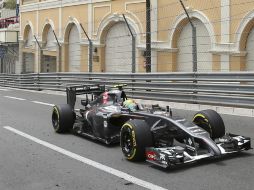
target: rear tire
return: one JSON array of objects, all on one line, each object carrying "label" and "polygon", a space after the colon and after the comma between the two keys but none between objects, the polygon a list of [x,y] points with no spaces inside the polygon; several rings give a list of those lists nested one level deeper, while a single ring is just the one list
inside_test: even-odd
[{"label": "rear tire", "polygon": [[225,128],[224,123],[221,117],[216,111],[212,110],[205,110],[198,112],[194,115],[193,119],[193,123],[194,123],[208,132],[209,132],[211,139],[220,138],[225,135]]},{"label": "rear tire", "polygon": [[150,130],[150,128],[146,122],[142,120],[135,120],[135,119],[127,122],[122,126],[120,134],[120,145],[123,153],[127,160],[132,161],[144,161],[146,157],[145,154],[145,148],[153,146],[153,139],[152,134]]},{"label": "rear tire", "polygon": [[65,133],[69,131],[73,126],[75,119],[75,115],[73,111],[72,110],[71,106],[67,104],[63,104],[65,105],[56,105],[53,107],[52,116],[52,124],[55,131],[55,132],[60,133]]}]

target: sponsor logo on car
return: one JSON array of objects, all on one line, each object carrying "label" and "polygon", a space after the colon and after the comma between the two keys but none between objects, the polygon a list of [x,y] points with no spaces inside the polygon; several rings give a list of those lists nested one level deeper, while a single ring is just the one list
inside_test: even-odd
[{"label": "sponsor logo on car", "polygon": [[165,156],[165,154],[161,154],[160,152],[160,160],[165,161],[166,154]]},{"label": "sponsor logo on car", "polygon": [[147,151],[146,154],[147,159],[153,161],[157,160],[156,159],[156,153],[153,151]]}]

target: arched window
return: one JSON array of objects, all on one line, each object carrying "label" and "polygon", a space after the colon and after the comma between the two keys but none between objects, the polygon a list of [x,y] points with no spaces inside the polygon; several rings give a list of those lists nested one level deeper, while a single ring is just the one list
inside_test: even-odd
[{"label": "arched window", "polygon": [[[197,70],[200,72],[211,72],[212,70],[212,56],[210,52],[209,52],[211,48],[211,40],[208,32],[205,26],[201,21],[197,19],[193,19],[192,21],[196,28],[197,40]],[[179,37],[177,43],[178,52],[177,63],[177,71],[184,72],[191,72],[193,67],[192,48],[192,38],[193,40],[192,33],[192,28],[190,23],[188,23],[181,29]]]},{"label": "arched window", "polygon": [[105,72],[117,72],[130,73],[132,68],[132,38],[126,25],[127,24],[123,22],[119,22],[115,24],[108,30],[105,41]]},{"label": "arched window", "polygon": [[76,25],[73,25],[71,29],[70,28],[69,37],[69,52],[69,72],[80,72],[80,62],[81,54],[80,41],[80,37],[78,29]]}]

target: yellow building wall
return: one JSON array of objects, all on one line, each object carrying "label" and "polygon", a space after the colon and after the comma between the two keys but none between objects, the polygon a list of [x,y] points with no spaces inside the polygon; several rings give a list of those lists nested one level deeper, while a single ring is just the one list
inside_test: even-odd
[{"label": "yellow building wall", "polygon": [[231,55],[230,58],[230,71],[245,71],[246,67],[246,56],[237,56]]},{"label": "yellow building wall", "polygon": [[21,1],[22,5],[27,5],[28,4],[40,2],[40,0],[23,0]]},{"label": "yellow building wall", "polygon": [[[145,0],[117,0],[112,1],[96,2],[91,5],[91,15],[88,17],[88,4],[67,6],[61,8],[62,14],[61,12],[62,18],[59,18],[59,8],[54,8],[46,10],[38,10],[38,17],[39,21],[37,22],[37,10],[25,12],[21,12],[21,28],[20,35],[24,37],[24,29],[28,21],[32,24],[33,32],[36,36],[41,37],[43,28],[47,19],[53,20],[57,37],[60,29],[63,36],[68,23],[74,18],[80,23],[81,23],[88,33],[88,18],[92,17],[92,39],[98,39],[97,33],[101,22],[108,17],[113,16],[113,13],[117,13],[121,16],[122,13],[131,18],[138,25],[139,31],[142,35],[138,44],[145,43],[146,13]],[[158,23],[157,40],[161,42],[169,42],[169,35],[176,20],[176,17],[184,12],[182,7],[179,1],[171,0],[158,0]],[[217,0],[211,1],[189,0],[183,2],[185,6],[203,13],[210,21],[214,29],[217,43],[220,43],[221,35],[221,1]],[[236,32],[242,20],[246,14],[253,10],[254,2],[247,0],[231,0],[230,13],[230,41],[236,43]],[[161,72],[176,71],[177,53],[158,51],[157,54],[157,71]],[[98,55],[100,59],[93,62],[93,72],[101,72],[105,70],[105,47],[98,47],[97,57]],[[230,58],[230,71],[239,71],[245,69],[245,56],[240,56],[232,55]],[[88,72],[88,46],[81,46],[81,71]],[[62,71],[68,71],[68,45],[62,43]],[[138,72],[145,72],[143,50],[137,50],[137,68]],[[220,71],[220,53],[212,55],[213,67],[212,65],[213,71]],[[24,0],[23,5],[31,4],[41,2],[44,0]],[[37,50],[23,48],[22,52],[34,52]],[[241,44],[242,49],[245,49],[245,41]],[[81,38],[86,38],[83,32],[81,32]],[[249,31],[254,24],[249,26]],[[151,11],[155,11],[153,6]],[[63,23],[59,23],[61,19]],[[68,30],[66,35],[68,38]],[[177,46],[175,42],[173,46]],[[37,29],[37,25],[38,23],[38,32]]]},{"label": "yellow building wall", "polygon": [[42,34],[44,27],[47,22],[46,20],[50,20],[49,19],[53,21],[55,29],[54,27],[54,29],[56,34],[58,35],[59,27],[59,9],[46,9],[48,10],[43,10],[39,11],[39,30],[38,32],[39,36],[42,36]]},{"label": "yellow building wall", "polygon": [[87,72],[88,70],[88,58],[89,60],[88,51],[88,46],[81,46],[81,54],[80,67],[80,71],[83,72]]},{"label": "yellow building wall", "polygon": [[69,70],[68,65],[68,56],[69,58],[68,44],[63,44],[62,47],[62,58],[61,71],[64,72],[68,72],[68,68]]},{"label": "yellow building wall", "polygon": [[145,29],[146,25],[145,16],[145,2],[139,1],[114,1],[112,2],[107,2],[97,3],[93,4],[93,33],[94,37],[98,33],[102,31],[98,31],[100,25],[103,20],[106,19],[116,13],[117,14],[121,16],[123,15],[121,14],[125,14],[126,17],[130,17],[135,23],[133,24],[137,24],[139,28],[139,31],[134,31],[138,34],[143,33],[142,28]]},{"label": "yellow building wall", "polygon": [[96,5],[93,6],[93,35],[95,36],[98,31],[99,33],[98,29],[100,24],[107,15],[111,13],[111,4],[107,4],[109,3],[101,5],[100,6]]},{"label": "yellow building wall", "polygon": [[29,48],[24,48],[21,50],[25,53],[35,53],[35,49]]},{"label": "yellow building wall", "polygon": [[[170,33],[173,29],[174,24],[176,20],[176,17],[180,15],[181,13],[185,13],[179,1],[171,0],[158,0],[158,5],[159,9],[158,14],[158,29],[159,27],[158,36],[158,40],[161,41],[167,41]],[[220,34],[221,26],[219,21],[221,17],[220,1],[207,1],[193,0],[189,0],[187,1],[183,1],[185,6],[185,7],[189,7],[189,8],[194,10],[198,10],[204,14],[209,19],[212,24],[213,27],[216,34]],[[220,40],[220,35],[216,35],[216,39],[218,43]]]},{"label": "yellow building wall", "polygon": [[144,51],[138,51],[137,53],[137,57],[138,57],[136,61],[138,72],[142,73],[146,72],[145,61],[146,60],[144,56],[143,55]]},{"label": "yellow building wall", "polygon": [[57,52],[55,51],[50,51],[44,50],[43,53],[43,55],[45,55],[57,57]]},{"label": "yellow building wall", "polygon": [[175,52],[158,52],[157,55],[157,71],[160,72],[172,72],[176,70],[176,59],[177,53]]},{"label": "yellow building wall", "polygon": [[254,1],[244,0],[238,1],[240,0],[231,0],[230,13],[231,11],[231,18],[230,23],[231,21],[231,28],[230,26],[231,32],[231,37],[230,35],[231,42],[235,42],[236,40],[236,33],[239,26],[241,22],[245,15],[246,15],[251,11],[253,11],[254,3]]},{"label": "yellow building wall", "polygon": [[[69,22],[71,21],[71,18],[76,18],[81,25],[82,23],[82,25],[87,32],[88,24],[88,18],[87,14],[88,10],[87,9],[87,5],[76,5],[78,6],[63,7],[62,10],[62,32],[64,35],[64,30]],[[85,36],[82,31],[82,37],[86,37]]]},{"label": "yellow building wall", "polygon": [[212,57],[212,62],[213,60],[212,67],[212,71],[217,72],[221,71],[221,56],[217,54],[213,54]]},{"label": "yellow building wall", "polygon": [[34,34],[35,33],[37,33],[36,28],[37,24],[36,26],[36,12],[27,12],[22,14],[21,25],[21,29],[20,34],[23,38],[24,36],[24,31],[26,26],[30,21],[32,24]]},{"label": "yellow building wall", "polygon": [[[145,2],[140,2],[136,3],[134,2],[132,3],[128,3],[126,6],[126,10],[132,14],[127,13],[127,15],[133,19],[134,21],[140,25],[139,27],[140,31],[135,31],[141,33],[137,35],[139,35],[142,34],[146,32],[146,6]],[[141,40],[145,41],[145,36],[143,35],[141,35]],[[137,16],[137,19],[133,17],[134,14],[136,18]]]},{"label": "yellow building wall", "polygon": [[[94,54],[93,61],[93,72],[104,72],[105,70],[105,47],[97,47],[97,53]],[[97,56],[99,57],[94,57]]]}]

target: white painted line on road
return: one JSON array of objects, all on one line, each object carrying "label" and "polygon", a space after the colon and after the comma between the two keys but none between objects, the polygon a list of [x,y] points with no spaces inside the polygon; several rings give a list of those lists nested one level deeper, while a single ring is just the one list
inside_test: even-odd
[{"label": "white painted line on road", "polygon": [[66,96],[66,92],[64,91],[59,91],[47,90],[39,91],[35,90],[21,89],[16,88],[12,87],[6,87],[6,89],[11,90],[20,91],[34,93],[44,94],[53,95],[57,95]]},{"label": "white painted line on road", "polygon": [[3,96],[10,99],[21,100],[22,101],[27,99],[25,99],[16,97],[8,96]]},{"label": "white painted line on road", "polygon": [[44,105],[50,106],[54,106],[54,104],[46,103],[38,101],[31,101],[34,103]]},{"label": "white painted line on road", "polygon": [[0,87],[0,91],[10,91],[7,89],[1,89]]},{"label": "white painted line on road", "polygon": [[122,178],[128,181],[145,188],[153,190],[167,190],[164,188],[146,181],[140,179],[123,172],[107,166],[89,159],[69,151],[47,142],[39,139],[23,132],[9,126],[2,127],[14,133],[26,138],[30,140],[46,147],[57,152],[67,156],[83,163],[89,165],[105,172],[113,175],[117,177]]}]

